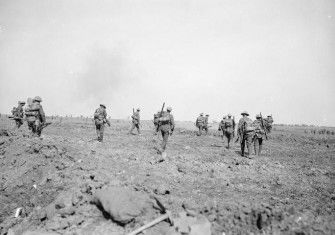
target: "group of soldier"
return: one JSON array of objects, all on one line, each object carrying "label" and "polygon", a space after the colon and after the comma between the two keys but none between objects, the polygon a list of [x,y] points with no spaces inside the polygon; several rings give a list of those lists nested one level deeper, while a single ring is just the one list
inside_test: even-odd
[{"label": "group of soldier", "polygon": [[31,132],[33,136],[40,136],[43,128],[47,125],[45,114],[43,108],[41,104],[42,100],[39,96],[37,96],[32,99],[30,98],[27,99],[27,106],[25,101],[19,101],[17,107],[13,107],[12,111],[12,115],[9,117],[15,120],[16,127],[19,128],[23,125],[25,119],[27,121],[28,127]]},{"label": "group of soldier", "polygon": [[[175,127],[174,118],[172,114],[172,108],[168,106],[165,112],[164,109],[165,104],[163,104],[162,110],[158,112],[154,116],[155,135],[159,132],[161,133],[162,137],[161,149],[159,150],[163,155],[165,152],[169,136],[173,133]],[[95,110],[94,116],[94,120],[98,139],[99,142],[103,142],[104,126],[106,124],[110,126],[110,124],[107,118],[106,106],[101,103],[99,108]],[[131,128],[127,134],[133,134],[133,130],[136,128],[139,135],[141,134],[140,113],[140,108],[137,108],[136,113],[133,108],[133,113],[131,117],[132,119],[132,124]]]},{"label": "group of soldier", "polygon": [[[257,114],[254,121],[250,120],[248,111],[244,111],[241,113],[242,117],[238,122],[237,131],[237,138],[235,142],[240,142],[241,150],[241,155],[250,158],[251,156],[251,146],[254,142],[254,151],[255,155],[261,155],[264,136],[267,140],[267,134],[271,131],[273,120],[272,115],[268,115],[264,120],[261,114]],[[25,120],[27,121],[28,127],[33,136],[40,136],[43,128],[49,124],[51,124],[46,122],[46,118],[41,104],[42,100],[38,95],[32,99],[28,97],[27,104],[23,101],[18,101],[18,106],[13,108],[11,118],[15,120],[17,128],[21,127]],[[155,128],[154,134],[161,133],[162,136],[162,140],[160,152],[165,153],[166,148],[169,136],[171,136],[175,128],[174,118],[172,114],[172,108],[168,106],[165,112],[164,110],[165,103],[161,110],[154,114],[154,118],[153,121]],[[94,115],[94,121],[96,129],[97,138],[99,142],[103,142],[104,128],[105,124],[110,126],[110,122],[107,118],[106,106],[100,103],[100,107],[95,110]],[[227,147],[229,150],[231,141],[234,139],[236,126],[235,119],[230,113],[229,115],[223,117],[219,124],[218,131],[222,131],[222,137],[227,137]],[[210,126],[208,120],[210,115],[201,113],[196,120],[195,125],[198,129],[197,135],[201,136],[203,131],[207,134]],[[133,108],[131,129],[129,130],[128,134],[133,134],[134,129],[136,128],[139,135],[141,134],[140,111],[139,107],[135,112]]]},{"label": "group of soldier", "polygon": [[[241,113],[242,117],[238,122],[237,133],[237,138],[235,142],[240,142],[241,150],[241,155],[248,158],[251,158],[251,144],[254,143],[254,151],[255,155],[260,155],[262,150],[263,142],[263,137],[267,138],[267,134],[271,131],[273,120],[272,115],[268,115],[264,120],[261,114],[256,114],[256,120],[252,121],[249,117],[248,111],[244,111]],[[218,131],[222,131],[222,138],[225,137],[227,138],[227,148],[230,149],[230,142],[234,139],[236,126],[235,119],[231,114],[227,114],[229,115],[223,117],[219,124]],[[208,132],[209,125],[208,124],[208,114],[204,117],[203,112],[196,118],[195,125],[198,129],[197,135],[200,136],[202,135],[202,131]],[[244,150],[247,149],[247,152]]]}]

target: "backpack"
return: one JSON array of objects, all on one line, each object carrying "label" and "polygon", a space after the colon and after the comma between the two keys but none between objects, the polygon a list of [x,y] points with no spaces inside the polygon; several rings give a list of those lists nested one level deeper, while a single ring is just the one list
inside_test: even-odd
[{"label": "backpack", "polygon": [[248,118],[244,120],[244,122],[243,127],[244,125],[243,131],[247,133],[249,132],[253,132],[255,130],[255,126],[253,125],[253,121],[250,119]]},{"label": "backpack", "polygon": [[159,117],[158,120],[161,125],[169,124],[170,122],[170,115],[166,112],[164,113],[163,113],[162,117]]},{"label": "backpack", "polygon": [[224,126],[225,124],[225,128],[228,128],[233,126],[233,120],[232,119],[228,119],[227,121],[226,119]]}]

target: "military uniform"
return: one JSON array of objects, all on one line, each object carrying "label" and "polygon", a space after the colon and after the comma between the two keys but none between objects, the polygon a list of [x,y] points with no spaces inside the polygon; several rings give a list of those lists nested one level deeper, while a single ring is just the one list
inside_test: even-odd
[{"label": "military uniform", "polygon": [[245,156],[245,148],[246,146],[248,151],[247,153],[247,157],[250,157],[251,149],[251,144],[253,139],[254,133],[253,123],[251,119],[247,117],[249,116],[248,112],[245,111],[240,114],[243,116],[239,121],[238,126],[238,133],[240,141],[241,149],[241,155],[244,156]]},{"label": "military uniform", "polygon": [[13,113],[13,115],[16,125],[17,128],[21,128],[20,127],[24,122],[24,112],[23,107],[25,104],[25,102],[21,101],[19,103],[18,101],[18,106]]},{"label": "military uniform", "polygon": [[28,128],[32,131],[33,135],[35,135],[40,136],[43,128],[44,123],[45,125],[46,119],[45,114],[41,104],[39,103],[43,100],[38,96],[33,99],[33,103],[26,108],[25,113],[28,125]]},{"label": "military uniform", "polygon": [[110,125],[108,121],[107,122],[107,117],[106,106],[101,104],[99,108],[95,110],[94,117],[95,124],[96,128],[96,132],[98,139],[99,142],[102,142],[103,140],[104,130],[104,126],[106,122],[109,126]]},{"label": "military uniform", "polygon": [[159,129],[161,132],[163,140],[161,146],[162,152],[165,152],[168,139],[169,135],[172,135],[173,132],[175,127],[174,118],[172,114],[171,115],[172,108],[170,107],[168,107],[166,112],[163,112],[161,116],[158,121],[159,123]]},{"label": "military uniform", "polygon": [[208,126],[209,122],[208,124],[209,115],[207,114],[204,118],[204,124],[203,129],[206,133],[207,135],[208,131],[209,126],[208,128]]},{"label": "military uniform", "polygon": [[154,118],[153,121],[155,129],[154,135],[157,135],[158,131],[159,124],[158,126],[159,120],[158,122],[160,115],[160,111],[158,111],[158,112],[154,114]]},{"label": "military uniform", "polygon": [[261,154],[263,142],[263,138],[266,130],[264,130],[262,123],[261,117],[260,115],[256,115],[256,120],[253,122],[253,126],[255,127],[255,132],[253,142],[254,140],[254,148],[255,154],[259,156]]},{"label": "military uniform", "polygon": [[142,133],[140,131],[140,109],[136,109],[138,110],[134,113],[133,112],[132,119],[132,126],[129,132],[129,134],[132,134],[134,129],[136,128],[138,132],[138,134]]},{"label": "military uniform", "polygon": [[264,119],[265,123],[266,130],[269,134],[271,132],[273,123],[274,121],[272,115],[268,115],[266,119]]},{"label": "military uniform", "polygon": [[203,113],[201,113],[199,117],[196,119],[196,123],[195,124],[198,129],[198,135],[200,136],[202,135],[202,131],[204,127],[205,123],[205,118],[203,117]]},{"label": "military uniform", "polygon": [[223,135],[226,136],[228,144],[228,150],[230,147],[230,142],[231,140],[234,136],[235,127],[235,123],[234,119],[231,119],[231,115],[229,114],[228,113],[228,118],[223,120],[224,121],[223,124],[222,129],[223,127]]}]

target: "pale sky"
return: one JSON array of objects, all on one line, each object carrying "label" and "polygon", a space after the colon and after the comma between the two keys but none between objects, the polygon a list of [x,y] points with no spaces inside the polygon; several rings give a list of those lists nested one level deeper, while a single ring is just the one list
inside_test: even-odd
[{"label": "pale sky", "polygon": [[210,1],[202,0],[132,0],[89,1],[85,0],[0,0],[0,113],[7,113],[21,100],[38,95],[43,99],[42,104],[47,115],[92,115],[101,102],[107,105],[107,113],[113,118],[126,118],[131,115],[132,108],[141,107],[141,119],[151,119],[154,113],[160,109],[163,102],[172,107],[175,120],[194,120],[201,111],[210,114],[210,120],[217,120],[229,112],[239,118],[241,111],[246,110],[254,117],[256,113],[273,114],[276,123],[298,124],[335,125],[335,0],[229,0]]}]

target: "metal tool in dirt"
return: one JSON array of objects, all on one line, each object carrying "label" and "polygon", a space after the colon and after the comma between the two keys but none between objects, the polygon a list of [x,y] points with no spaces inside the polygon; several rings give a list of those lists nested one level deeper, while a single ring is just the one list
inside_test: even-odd
[{"label": "metal tool in dirt", "polygon": [[173,224],[173,218],[170,211],[166,211],[166,213],[160,217],[159,217],[152,221],[146,224],[132,232],[127,235],[135,235],[161,222],[165,220],[167,220],[172,226]]}]

